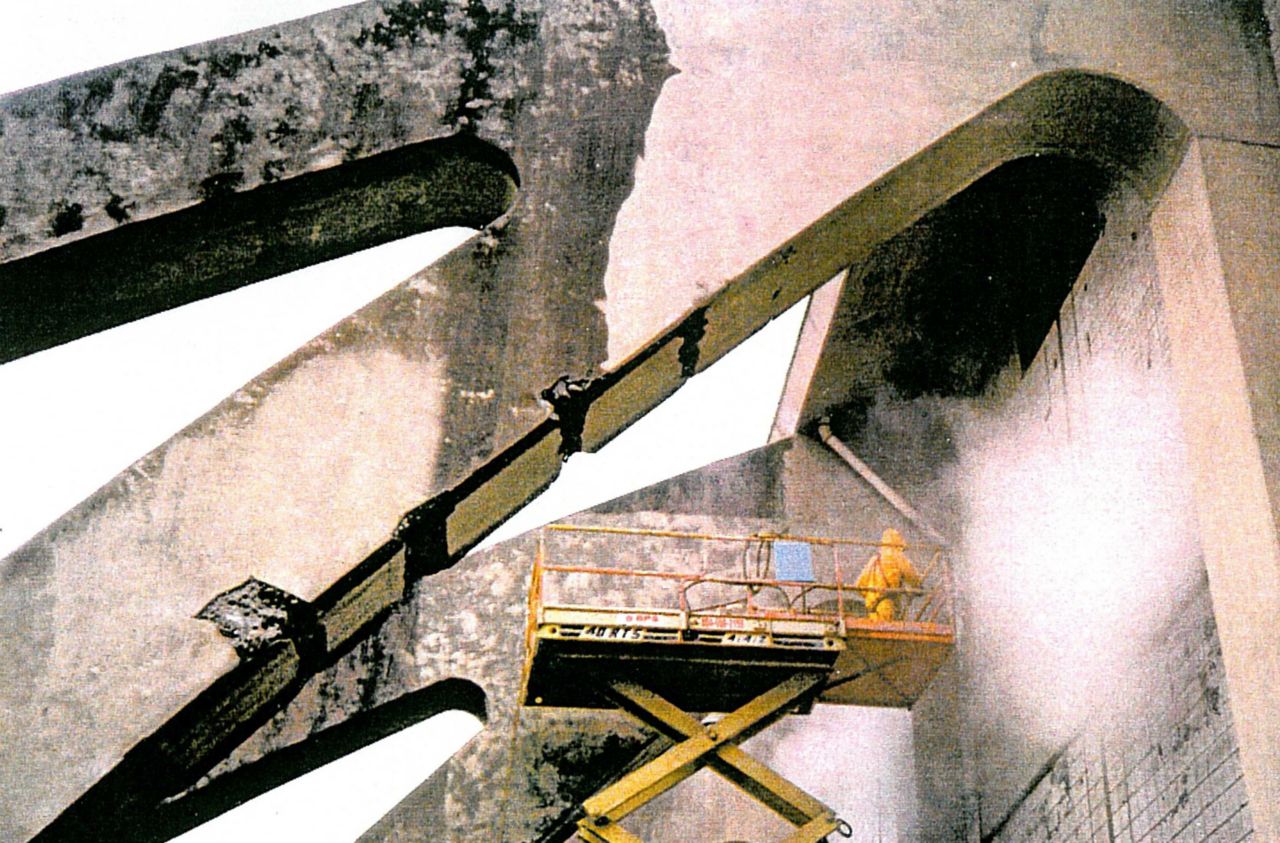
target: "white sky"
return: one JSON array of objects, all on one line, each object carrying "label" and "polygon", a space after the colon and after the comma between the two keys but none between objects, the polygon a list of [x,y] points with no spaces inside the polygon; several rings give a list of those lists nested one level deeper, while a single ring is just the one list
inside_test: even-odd
[{"label": "white sky", "polygon": [[[422,235],[198,303],[0,366],[0,501],[0,556],[5,555],[106,481],[260,371],[343,316],[460,243],[469,233],[457,229]],[[802,319],[803,303],[687,385],[667,403],[597,454],[574,456],[553,488],[503,529],[505,537],[683,471],[764,444]],[[42,0],[38,3],[9,3],[0,14],[0,93],[143,54],[175,48],[348,4],[309,0],[233,0],[176,6],[170,0]],[[236,839],[244,843],[290,839],[346,843],[372,824],[478,730],[475,719],[454,711],[393,736],[260,798],[182,837],[187,843]]]},{"label": "white sky", "polygon": [[117,0],[95,3],[88,0],[40,0],[36,2],[8,2],[0,14],[0,91],[11,91],[141,55],[169,50],[347,5],[329,0],[220,0],[210,3],[174,3],[161,0]]}]

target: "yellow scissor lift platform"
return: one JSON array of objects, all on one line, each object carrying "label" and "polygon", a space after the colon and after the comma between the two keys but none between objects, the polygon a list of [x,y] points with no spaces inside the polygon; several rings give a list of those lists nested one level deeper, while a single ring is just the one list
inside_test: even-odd
[{"label": "yellow scissor lift platform", "polygon": [[[552,524],[541,533],[530,590],[523,705],[541,707],[620,708],[673,740],[674,747],[598,792],[584,803],[578,834],[589,843],[644,843],[617,824],[623,817],[707,765],[791,822],[797,829],[786,843],[812,843],[847,828],[827,807],[746,754],[736,745],[789,713],[808,713],[814,702],[905,707],[914,703],[954,647],[954,634],[947,569],[941,548],[914,546],[907,553],[928,555],[917,587],[877,589],[871,597],[892,599],[900,609],[891,620],[865,614],[867,590],[855,586],[862,559],[848,571],[840,556],[875,554],[876,542],[775,534],[740,536]],[[609,558],[609,566],[549,562],[548,545],[557,545],[555,556]],[[689,712],[727,714],[710,726]]]}]

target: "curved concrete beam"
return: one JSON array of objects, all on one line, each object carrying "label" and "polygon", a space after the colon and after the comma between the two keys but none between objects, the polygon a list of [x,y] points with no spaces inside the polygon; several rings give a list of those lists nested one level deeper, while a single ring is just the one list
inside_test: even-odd
[{"label": "curved concrete beam", "polygon": [[291,271],[425,231],[452,225],[480,228],[497,220],[511,208],[520,179],[508,154],[469,133],[406,146],[239,192],[215,180],[204,188],[207,198],[199,204],[146,220],[128,223],[127,212],[118,227],[0,265],[0,363],[105,329]]},{"label": "curved concrete beam", "polygon": [[[484,465],[468,479],[411,513],[386,551],[401,547],[417,562],[408,572],[443,571],[420,582],[409,604],[419,624],[449,630],[439,644],[451,652],[473,652],[496,647],[481,634],[463,634],[446,619],[453,611],[446,597],[433,594],[438,577],[481,577],[486,566],[505,564],[490,550],[481,561],[450,567],[492,528],[555,477],[564,453],[598,448],[700,371],[845,266],[855,263],[929,211],[1007,160],[1044,153],[1076,155],[1098,163],[1116,180],[1150,199],[1156,198],[1186,147],[1188,132],[1167,109],[1126,82],[1084,73],[1066,72],[1040,77],[974,118],[830,212],[704,301],[639,352],[600,377],[561,381],[545,391],[555,408],[554,416]],[[370,839],[414,833],[431,811],[441,810],[440,779],[465,795],[481,791],[480,780],[498,780],[511,764],[508,733],[519,667],[509,665],[484,682],[499,711],[488,734],[454,764],[372,832]],[[523,602],[523,591],[513,583],[473,625],[483,630],[499,627]],[[498,819],[475,813],[473,804],[465,816],[432,817],[432,825],[464,840]]]},{"label": "curved concrete beam", "polygon": [[[1070,155],[1094,162],[1149,201],[1159,196],[1187,142],[1188,129],[1156,100],[1114,78],[1067,70],[1039,77],[858,193],[743,273],[621,364],[594,378],[607,339],[596,305],[614,211],[626,192],[654,92],[666,73],[652,19],[623,3],[604,9],[604,26],[569,4],[547,3],[543,17],[526,16],[520,3],[450,23],[432,15],[432,4],[368,3],[302,26],[296,48],[256,35],[202,57],[151,61],[146,84],[111,70],[23,96],[11,113],[33,108],[52,120],[40,131],[77,149],[117,143],[120,113],[133,113],[145,138],[140,162],[176,178],[178,207],[195,200],[195,186],[236,171],[223,157],[251,148],[245,186],[267,174],[270,122],[245,146],[234,110],[272,87],[256,71],[286,57],[295,71],[314,56],[356,61],[357,73],[320,76],[353,111],[339,129],[318,128],[319,147],[296,141],[285,176],[384,144],[420,139],[468,126],[513,154],[526,183],[506,230],[485,237],[316,341],[87,502],[5,563],[0,617],[12,657],[2,676],[9,760],[0,783],[33,795],[5,832],[24,836],[97,780],[46,836],[72,837],[87,824],[127,834],[131,823],[208,769],[379,622],[417,579],[450,565],[555,475],[563,454],[598,447],[794,301],[1002,163],[1034,154]],[[47,239],[105,230],[134,197],[94,181],[93,167],[69,167],[73,184],[55,183],[47,195],[29,176],[1,179],[27,198],[4,205],[9,255],[27,254]],[[186,620],[217,593],[257,573],[295,595],[312,613],[258,656],[233,667],[229,647]],[[207,85],[218,104],[196,123],[192,145],[180,117],[206,70],[236,81]],[[422,615],[456,616],[433,576],[412,593]],[[492,591],[495,625],[523,606],[517,576]],[[484,639],[462,630],[437,642],[443,650],[485,648]],[[1203,105],[1218,97],[1179,82],[1173,93]],[[1265,130],[1270,100],[1262,95],[1249,135]],[[179,677],[161,696],[147,696],[157,674]],[[169,164],[191,146],[197,175]],[[549,420],[532,395],[544,388],[556,411]],[[396,515],[431,496],[393,531]],[[1054,33],[1036,32],[1040,59]],[[148,616],[158,603],[171,615],[161,623]],[[543,91],[523,73],[557,82]],[[173,664],[153,662],[156,650],[174,655]],[[441,84],[414,90],[424,73]],[[491,699],[515,693],[495,682]],[[95,688],[105,660],[107,692]],[[397,113],[401,101],[427,105]],[[154,604],[137,593],[157,587]],[[7,121],[5,144],[19,135]],[[385,72],[408,64],[417,74]],[[608,93],[599,79],[621,80]]]},{"label": "curved concrete beam", "polygon": [[[1172,113],[1137,88],[1114,78],[1068,71],[1042,75],[998,102],[829,212],[700,304],[651,343],[607,373],[546,390],[554,413],[457,483],[409,513],[390,538],[330,586],[298,595],[316,608],[318,649],[287,637],[260,658],[239,665],[185,705],[163,728],[142,740],[39,837],[48,840],[71,838],[88,824],[129,828],[150,804],[195,780],[288,701],[312,674],[339,655],[404,596],[416,579],[452,564],[557,476],[561,460],[575,449],[596,450],[698,373],[805,295],[995,167],[1018,157],[1048,153],[1072,155],[1091,160],[1144,197],[1156,198],[1186,145],[1187,131]],[[430,585],[418,591],[430,601]]]}]

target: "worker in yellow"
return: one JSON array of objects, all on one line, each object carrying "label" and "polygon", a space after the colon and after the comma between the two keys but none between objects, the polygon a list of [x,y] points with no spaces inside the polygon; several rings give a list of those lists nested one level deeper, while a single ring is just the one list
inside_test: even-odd
[{"label": "worker in yellow", "polygon": [[901,596],[895,590],[905,588],[919,588],[923,581],[904,552],[905,544],[901,535],[896,529],[890,528],[883,532],[878,551],[869,559],[859,576],[855,586],[864,597],[868,619],[890,621],[898,619]]}]

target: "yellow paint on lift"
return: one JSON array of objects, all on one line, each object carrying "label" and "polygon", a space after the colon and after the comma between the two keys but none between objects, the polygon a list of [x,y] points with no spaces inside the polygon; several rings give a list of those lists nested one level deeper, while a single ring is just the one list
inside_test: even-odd
[{"label": "yellow paint on lift", "polygon": [[[947,572],[940,548],[934,548],[929,566],[898,583],[887,577],[846,586],[837,551],[845,545],[876,547],[876,542],[769,534],[742,536],[554,525],[541,533],[530,586],[522,701],[525,706],[618,708],[672,740],[675,745],[600,790],[584,802],[577,835],[588,843],[645,843],[619,824],[628,815],[707,766],[789,822],[795,829],[782,843],[817,843],[837,831],[847,836],[850,830],[829,808],[741,750],[736,744],[791,713],[809,713],[814,702],[883,706],[911,706],[955,647]],[[606,568],[547,562],[546,535],[566,532],[593,533],[608,541],[636,537],[742,545],[742,576],[663,570],[650,559],[651,568]],[[773,541],[800,542],[828,549],[832,582],[770,579]],[[547,598],[547,577],[611,578],[612,589],[585,590],[585,598],[602,602],[602,593],[623,594],[627,604],[601,605]],[[689,595],[696,585],[722,590],[720,599],[696,604]],[[709,725],[688,712],[730,712]],[[886,600],[896,605],[894,613],[863,611]],[[756,572],[747,571],[753,548]],[[770,589],[772,604],[759,596]]]},{"label": "yellow paint on lift", "polygon": [[796,831],[786,838],[787,843],[817,843],[833,832],[847,828],[827,806],[740,749],[736,744],[777,721],[821,686],[826,676],[820,672],[805,671],[796,673],[752,699],[714,724],[707,725],[642,685],[624,680],[611,681],[603,691],[624,711],[676,742],[669,750],[596,793],[582,804],[585,816],[578,822],[578,835],[590,843],[644,843],[618,824],[622,819],[707,766],[795,826]]},{"label": "yellow paint on lift", "polygon": [[[896,587],[879,580],[866,586],[846,585],[836,550],[849,547],[879,549],[880,541],[774,534],[749,536],[551,524],[541,537],[530,589],[523,704],[556,707],[611,707],[597,687],[622,675],[637,680],[686,709],[709,711],[729,711],[798,669],[818,669],[830,675],[818,698],[823,703],[910,708],[955,648],[945,561],[939,548],[916,547],[931,554],[931,560],[909,584]],[[546,535],[566,533],[591,534],[609,542],[634,537],[737,544],[746,549],[778,542],[801,542],[831,550],[834,581],[808,583],[635,568],[605,568],[547,562]],[[630,584],[634,596],[668,600],[667,605],[633,603],[608,606],[548,600],[545,593],[547,577],[605,577],[611,585]],[[742,601],[703,609],[690,604],[689,591],[696,584],[743,590]],[[872,591],[878,599],[887,593],[903,606],[902,619],[863,614]],[[751,598],[767,587],[788,596],[785,608],[754,605]]]}]

